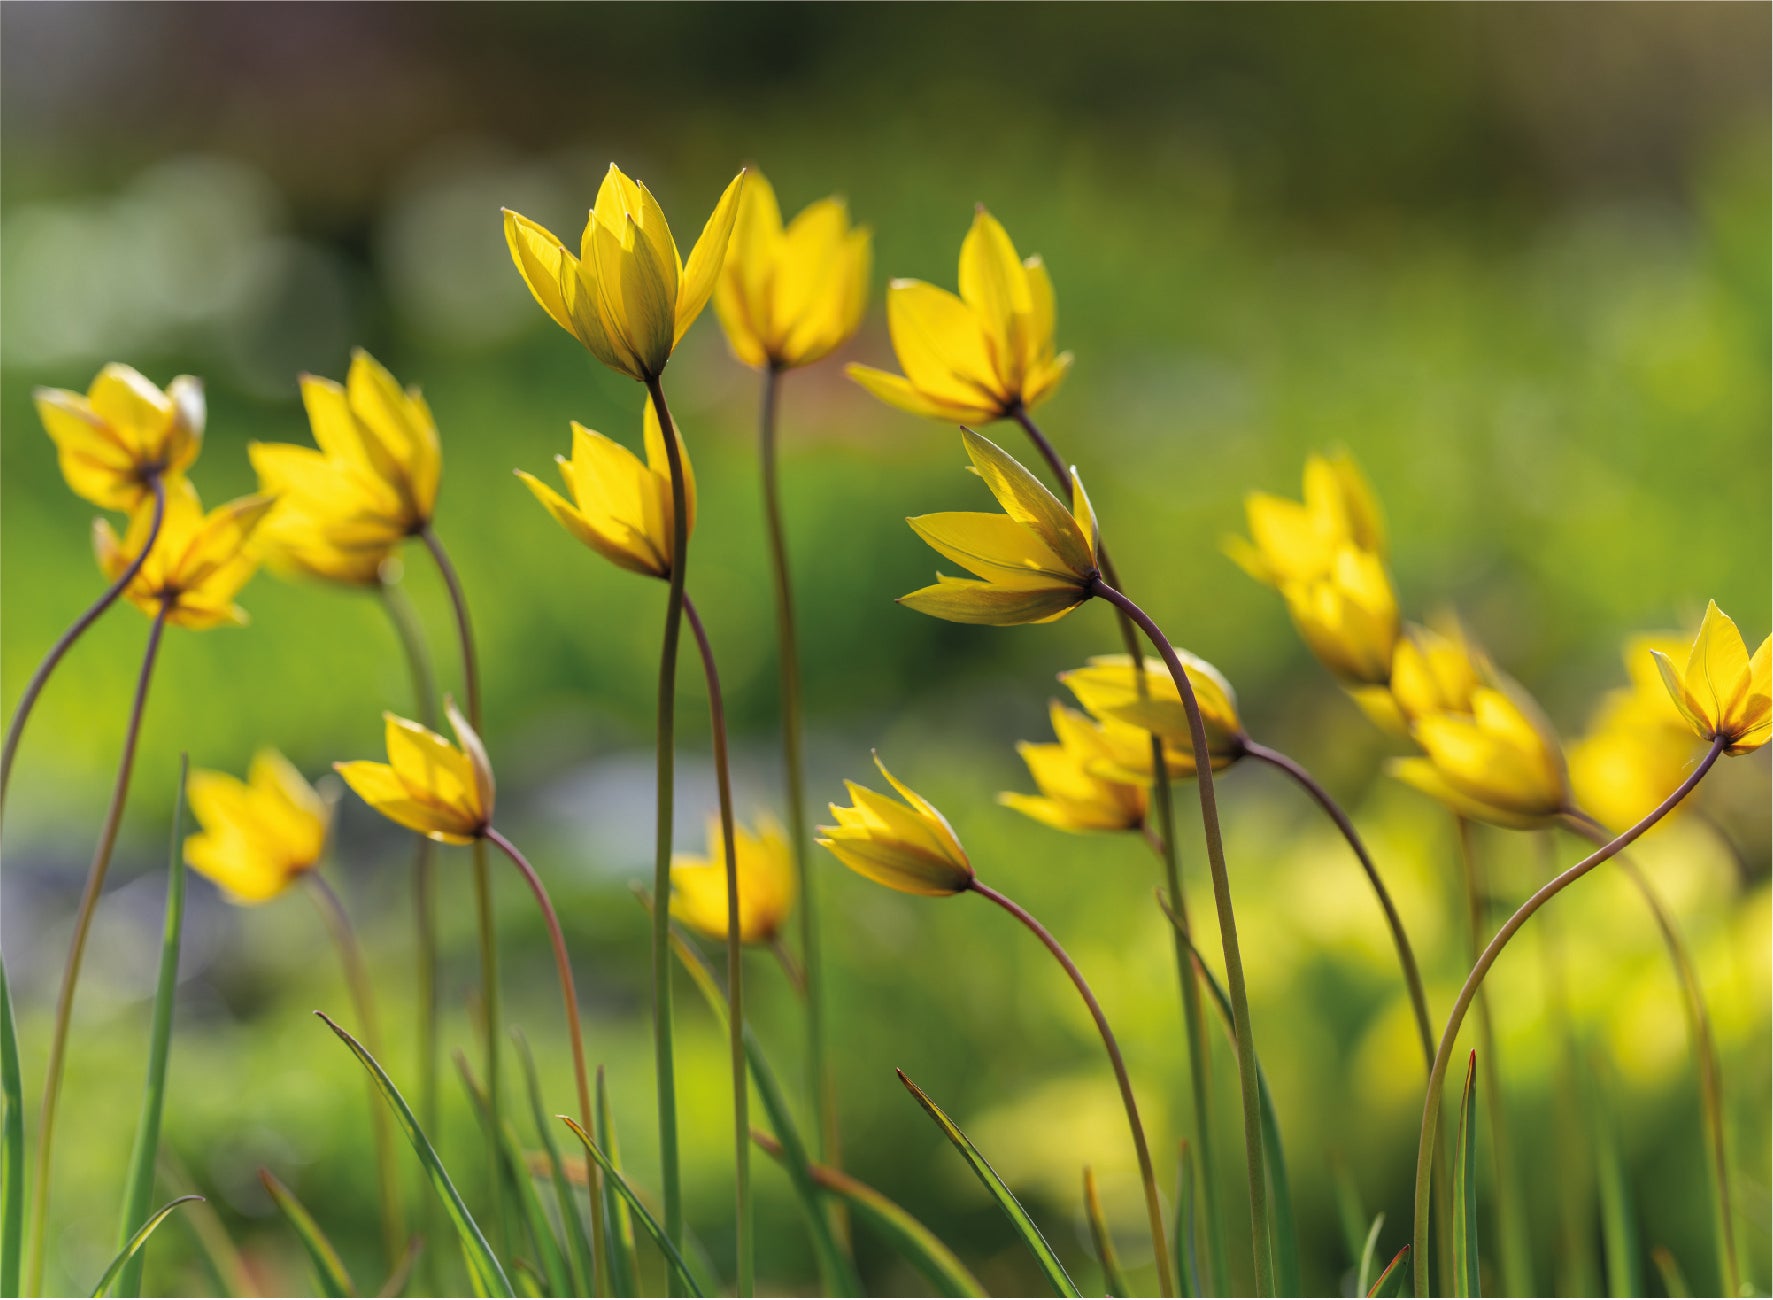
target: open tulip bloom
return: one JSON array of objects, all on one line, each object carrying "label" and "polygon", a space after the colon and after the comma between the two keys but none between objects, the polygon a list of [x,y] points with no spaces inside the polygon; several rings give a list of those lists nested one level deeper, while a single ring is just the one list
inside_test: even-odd
[{"label": "open tulip bloom", "polygon": [[1751,658],[1737,625],[1711,600],[1683,671],[1678,671],[1669,655],[1656,649],[1651,651],[1676,708],[1702,740],[1724,740],[1726,753],[1739,756],[1767,744],[1773,723],[1773,690],[1770,686],[1770,639],[1764,639]]},{"label": "open tulip bloom", "polygon": [[328,818],[326,804],[281,753],[266,749],[253,758],[247,781],[216,771],[192,771],[186,786],[191,809],[202,830],[184,840],[184,856],[191,868],[215,883],[233,903],[257,905],[278,897],[298,878],[317,867],[326,843]]},{"label": "open tulip bloom", "polygon": [[154,478],[174,478],[188,471],[200,451],[205,423],[205,400],[201,382],[190,376],[178,376],[162,391],[132,367],[112,362],[104,367],[84,395],[66,390],[41,388],[33,394],[42,424],[56,446],[61,471],[71,490],[101,508],[129,511],[149,496]]},{"label": "open tulip bloom", "polygon": [[446,704],[446,714],[459,743],[453,744],[428,728],[389,712],[384,714],[387,762],[357,761],[334,764],[341,777],[366,803],[389,819],[445,844],[466,844],[485,835],[491,825],[496,790],[489,760],[477,734],[451,701]]},{"label": "open tulip bloom", "polygon": [[[1060,673],[1059,679],[1091,714],[1157,736],[1164,744],[1166,766],[1173,775],[1193,775],[1195,768],[1188,717],[1178,689],[1165,663],[1147,656],[1135,670],[1129,655],[1112,654],[1092,657],[1086,667]],[[1180,648],[1174,648],[1194,691],[1208,740],[1208,749],[1215,772],[1228,767],[1243,754],[1246,738],[1237,710],[1235,691],[1216,667]],[[1144,768],[1150,772],[1150,743],[1145,744]]]},{"label": "open tulip bloom", "polygon": [[[274,502],[265,495],[242,497],[204,514],[197,492],[188,480],[180,479],[169,488],[158,536],[123,596],[151,617],[164,611],[168,623],[192,629],[247,624],[248,616],[233,599],[258,568],[261,559],[251,544],[253,534]],[[107,519],[94,522],[94,545],[98,565],[107,578],[118,579],[144,550],[153,526],[153,502],[138,503],[121,540]]]},{"label": "open tulip bloom", "polygon": [[[1049,711],[1057,743],[1020,743],[1016,746],[1040,792],[1037,796],[1016,792],[999,793],[998,802],[1046,825],[1073,832],[1135,830],[1144,826],[1147,812],[1151,746],[1145,733],[1128,725],[1098,722],[1084,714],[1053,701]],[[1142,754],[1146,770],[1145,780],[1126,781],[1103,773],[1119,773],[1129,759],[1135,760]],[[1112,728],[1121,731],[1128,743],[1116,744],[1109,734]]]},{"label": "open tulip bloom", "polygon": [[[740,898],[738,936],[743,943],[772,944],[778,937],[795,903],[797,882],[789,846],[782,828],[772,819],[765,818],[755,829],[735,828],[734,843]],[[729,921],[725,839],[718,816],[708,820],[706,855],[679,854],[674,858],[671,871],[670,914],[706,937],[722,941],[728,937]]]}]

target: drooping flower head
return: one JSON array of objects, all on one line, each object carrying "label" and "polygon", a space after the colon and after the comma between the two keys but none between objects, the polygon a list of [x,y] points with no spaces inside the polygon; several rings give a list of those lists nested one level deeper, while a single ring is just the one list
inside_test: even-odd
[{"label": "drooping flower head", "polygon": [[1021,259],[1002,225],[981,206],[960,251],[959,296],[917,279],[895,279],[889,286],[887,306],[890,335],[903,376],[862,365],[849,365],[846,373],[877,397],[911,413],[954,422],[990,422],[1018,408],[1032,409],[1055,391],[1072,363],[1072,354],[1054,352],[1055,303],[1052,282],[1040,257]]},{"label": "drooping flower head", "polygon": [[713,304],[732,350],[742,363],[758,369],[790,369],[820,361],[854,334],[867,304],[872,241],[868,228],[851,226],[846,205],[838,198],[825,198],[808,206],[785,227],[776,196],[765,176],[754,170],[747,174],[726,256],[715,290]]},{"label": "drooping flower head", "polygon": [[1005,625],[1056,620],[1089,597],[1097,572],[1098,531],[1094,514],[1075,469],[1072,473],[1072,505],[1069,510],[1025,468],[994,443],[970,429],[961,430],[971,463],[1006,513],[949,512],[913,517],[907,521],[915,532],[941,554],[978,575],[973,580],[938,574],[937,583],[898,598],[902,605],[942,619],[964,623]]},{"label": "drooping flower head", "polygon": [[1727,740],[1726,754],[1746,754],[1766,744],[1773,729],[1773,689],[1770,685],[1770,639],[1765,638],[1751,658],[1737,625],[1721,612],[1715,601],[1710,601],[1683,672],[1665,652],[1651,651],[1675,707],[1702,740]]},{"label": "drooping flower head", "polygon": [[542,308],[605,365],[645,383],[661,374],[672,352],[712,296],[733,227],[745,174],[743,170],[726,188],[685,263],[658,202],[644,185],[610,164],[584,228],[576,257],[547,229],[513,211],[504,210],[506,240],[519,273]]},{"label": "drooping flower head", "polygon": [[[1692,728],[1671,701],[1652,652],[1671,657],[1686,653],[1691,644],[1678,632],[1638,635],[1628,639],[1623,656],[1632,684],[1607,693],[1597,707],[1584,736],[1570,747],[1569,760],[1572,789],[1578,806],[1610,829],[1632,826],[1652,810],[1690,772],[1697,744]],[[1683,801],[1663,816],[1654,829],[1680,817],[1688,805]]]},{"label": "drooping flower head", "polygon": [[[798,888],[792,856],[785,833],[773,819],[764,818],[754,831],[741,826],[735,828],[734,847],[739,886],[739,938],[742,942],[768,944],[776,938],[793,908]],[[724,836],[718,816],[709,820],[706,856],[677,854],[671,865],[670,914],[709,938],[724,940],[728,933],[727,878]]]},{"label": "drooping flower head", "polygon": [[128,511],[150,495],[154,477],[174,478],[186,472],[199,454],[205,423],[205,400],[201,382],[192,376],[178,376],[162,391],[133,368],[113,362],[102,369],[85,395],[66,390],[38,388],[33,396],[45,430],[56,444],[60,469],[71,490],[101,508]]},{"label": "drooping flower head", "polygon": [[193,771],[186,786],[191,809],[202,829],[184,840],[184,857],[190,867],[219,886],[231,901],[244,905],[261,904],[279,895],[304,873],[319,865],[327,834],[327,808],[323,800],[281,753],[266,749],[254,757],[247,781],[217,771]]},{"label": "drooping flower head", "polygon": [[[1074,832],[1131,830],[1143,826],[1147,814],[1148,780],[1126,781],[1103,773],[1120,770],[1130,749],[1143,749],[1147,775],[1151,766],[1149,740],[1145,733],[1124,724],[1098,722],[1055,701],[1049,707],[1056,743],[1019,743],[1017,747],[1040,793],[1003,792],[998,797],[999,803],[1055,828]],[[1115,729],[1133,744],[1116,743]]]},{"label": "drooping flower head", "polygon": [[[573,457],[555,457],[572,502],[525,471],[516,472],[554,519],[576,538],[624,569],[668,580],[673,562],[673,493],[663,432],[655,409],[649,399],[643,416],[645,464],[622,444],[573,422]],[[686,532],[693,531],[696,517],[696,486],[689,458],[680,431],[677,435],[686,506]]]},{"label": "drooping flower head", "polygon": [[[1145,657],[1136,669],[1128,655],[1121,653],[1091,657],[1086,667],[1059,673],[1059,678],[1094,717],[1137,728],[1144,735],[1156,735],[1164,744],[1166,766],[1172,776],[1193,776],[1196,772],[1189,721],[1178,689],[1161,658]],[[1247,739],[1238,713],[1235,692],[1225,677],[1212,664],[1178,647],[1175,651],[1191,684],[1207,738],[1207,748],[1214,771],[1222,770],[1242,756]],[[1150,745],[1144,742],[1142,759],[1134,754],[1132,770],[1150,771]]]},{"label": "drooping flower head", "polygon": [[335,763],[335,770],[366,803],[389,819],[442,843],[465,844],[483,836],[492,821],[495,792],[493,776],[483,743],[451,701],[446,701],[446,715],[459,743],[454,744],[417,723],[386,712],[385,741],[389,762],[359,761]]},{"label": "drooping flower head", "polygon": [[902,892],[926,896],[946,896],[970,889],[975,874],[950,824],[931,804],[892,776],[876,754],[875,765],[904,802],[897,801],[846,780],[851,806],[829,805],[838,825],[819,828],[822,837],[816,841],[858,874]]},{"label": "drooping flower head", "polygon": [[[124,597],[149,616],[157,615],[164,604],[168,623],[196,630],[227,624],[245,625],[247,613],[232,602],[259,566],[259,556],[250,542],[274,500],[264,495],[241,497],[205,514],[194,485],[182,478],[169,485],[161,530],[144,563],[124,591]],[[106,519],[94,521],[94,545],[98,566],[108,579],[117,580],[141,552],[152,526],[153,501],[138,502],[121,539]]]},{"label": "drooping flower head", "polygon": [[440,440],[431,411],[416,388],[402,389],[394,377],[365,351],[356,350],[344,385],[316,376],[301,378],[302,396],[317,446],[255,443],[248,450],[263,491],[279,499],[258,538],[273,569],[358,585],[377,582],[385,561],[402,540],[423,530],[434,516],[441,472]]},{"label": "drooping flower head", "polygon": [[1556,734],[1536,704],[1518,685],[1496,673],[1490,682],[1471,691],[1468,712],[1439,712],[1415,719],[1411,734],[1426,756],[1391,760],[1387,768],[1393,775],[1442,802],[1458,815],[1507,827],[1526,829],[1548,824],[1569,810],[1572,802],[1565,763]]},{"label": "drooping flower head", "polygon": [[1397,638],[1388,681],[1380,684],[1350,686],[1349,693],[1374,723],[1392,734],[1408,737],[1415,720],[1438,712],[1471,713],[1471,694],[1490,679],[1492,670],[1484,651],[1469,637],[1456,615],[1444,614],[1431,626],[1408,624]]}]

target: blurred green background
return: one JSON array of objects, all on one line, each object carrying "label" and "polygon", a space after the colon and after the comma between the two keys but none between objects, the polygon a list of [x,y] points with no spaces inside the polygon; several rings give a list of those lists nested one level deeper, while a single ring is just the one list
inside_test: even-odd
[{"label": "blurred green background", "polygon": [[[208,502],[250,489],[250,440],[307,441],[296,375],[342,376],[355,344],[425,391],[443,432],[441,530],[462,568],[487,668],[487,728],[506,826],[549,879],[573,944],[593,1056],[608,1065],[625,1153],[641,1183],[656,1186],[645,924],[628,886],[651,870],[653,685],[664,592],[574,546],[509,475],[565,451],[572,418],[638,445],[639,387],[602,370],[537,310],[509,264],[497,214],[509,205],[571,237],[610,159],[652,186],[686,244],[739,164],[762,166],[789,209],[836,191],[875,233],[876,291],[903,274],[949,286],[975,201],[1051,267],[1075,374],[1039,418],[1087,477],[1129,587],[1175,637],[1228,673],[1252,733],[1301,757],[1354,813],[1394,889],[1443,1009],[1466,966],[1451,824],[1381,772],[1389,748],[1302,650],[1280,604],[1219,553],[1250,488],[1294,494],[1309,450],[1348,446],[1384,500],[1406,612],[1452,606],[1572,738],[1623,673],[1618,648],[1632,631],[1691,627],[1713,596],[1756,642],[1769,626],[1769,14],[1764,6],[7,5],[0,48],[0,471],[1,699],[8,711],[45,647],[97,590],[88,507],[65,490],[30,404],[34,385],[83,389],[106,360],[205,379],[210,423],[195,479]],[[786,493],[802,624],[813,801],[837,797],[873,747],[951,817],[982,874],[1047,918],[1090,976],[1125,1042],[1167,1183],[1186,1121],[1185,1058],[1156,872],[1137,841],[1060,837],[994,805],[996,791],[1028,785],[1011,744],[1045,737],[1054,673],[1118,644],[1102,610],[1020,632],[944,625],[892,604],[933,568],[903,515],[984,505],[952,430],[880,407],[842,377],[843,358],[892,366],[879,303],[843,354],[787,381],[784,411]],[[846,1165],[930,1223],[999,1292],[1040,1286],[1001,1218],[892,1076],[901,1066],[968,1128],[1029,1204],[1086,1290],[1098,1285],[1077,1195],[1082,1163],[1098,1167],[1124,1259],[1150,1280],[1137,1185],[1110,1078],[1080,1006],[1033,943],[979,905],[891,896],[820,858]],[[109,1255],[142,1072],[177,758],[237,772],[266,743],[316,777],[334,760],[380,754],[380,711],[410,699],[396,645],[372,600],[263,576],[245,592],[250,628],[169,636],[150,704],[124,837],[82,984],[58,1164],[49,1286],[88,1288]],[[1296,793],[1257,771],[1230,772],[1223,795],[1260,1050],[1279,1105],[1313,1290],[1350,1285],[1345,1210],[1386,1211],[1385,1254],[1404,1242],[1421,1081],[1393,956],[1352,860]],[[366,1283],[378,1270],[365,1096],[354,1065],[307,1012],[347,1006],[317,915],[296,895],[248,912],[193,882],[165,1135],[270,1294],[311,1286],[304,1258],[255,1179],[265,1165],[298,1190]],[[1694,1079],[1675,990],[1641,906],[1601,876],[1567,897],[1493,979],[1510,1125],[1528,1160],[1537,1285],[1568,1292],[1601,1286],[1591,1153],[1573,1115],[1545,962],[1560,952],[1574,1029],[1624,1144],[1646,1290],[1651,1246],[1669,1247],[1699,1293],[1716,1289]],[[0,933],[20,1009],[28,1105],[35,1109],[54,987],[147,626],[121,607],[79,645],[34,715],[9,807]],[[1768,778],[1765,754],[1724,764],[1689,823],[1654,837],[1641,854],[1697,951],[1725,1054],[1741,1247],[1757,1289],[1769,1285]],[[730,360],[711,312],[680,348],[667,377],[704,494],[690,577],[730,683],[742,814],[779,807],[772,617],[754,450],[757,378]],[[414,1072],[406,841],[347,798],[332,868],[365,936],[390,1025],[395,1079]],[[731,1265],[729,1085],[720,1030],[684,988],[679,1054],[691,1221],[716,1263]],[[551,964],[522,886],[499,884],[509,1014],[539,1046],[557,1109],[572,1099]],[[467,1046],[475,970],[464,854],[443,852],[449,1043]],[[812,1258],[780,1172],[760,1161],[765,1289],[813,1287]],[[698,851],[713,795],[698,684],[684,674],[679,843]],[[750,978],[762,1037],[787,1078],[800,1077],[797,1008],[761,957]],[[167,1295],[213,1287],[188,1226],[172,1224],[153,1244],[147,1285]],[[1512,906],[1546,870],[1542,847],[1500,831],[1482,838],[1498,904]],[[1223,1213],[1247,1268],[1229,1052],[1217,1060]],[[442,590],[421,553],[408,571],[446,686],[460,690]],[[442,1152],[470,1188],[482,1183],[472,1119],[453,1086]],[[865,1234],[856,1242],[871,1291],[917,1292],[922,1280]],[[1191,885],[1205,885],[1190,795],[1181,795]]]}]

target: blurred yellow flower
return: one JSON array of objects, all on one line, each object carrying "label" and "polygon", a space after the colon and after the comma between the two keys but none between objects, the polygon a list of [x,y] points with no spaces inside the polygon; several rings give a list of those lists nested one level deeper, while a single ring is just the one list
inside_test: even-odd
[{"label": "blurred yellow flower", "polygon": [[130,366],[111,362],[102,369],[85,395],[66,390],[38,388],[33,395],[43,426],[56,445],[61,472],[73,492],[102,508],[126,511],[150,495],[150,481],[157,476],[176,477],[187,470],[199,454],[205,421],[205,398],[200,380],[190,376],[178,376],[162,391]]},{"label": "blurred yellow flower", "polygon": [[441,469],[439,437],[431,412],[416,388],[403,390],[393,376],[362,349],[355,350],[345,384],[309,375],[301,379],[302,395],[317,446],[253,443],[248,452],[263,491],[279,499],[258,541],[273,568],[339,582],[366,584],[377,582],[384,561],[402,540],[427,528],[435,512]]},{"label": "blurred yellow flower", "polygon": [[1764,639],[1751,658],[1736,624],[1721,612],[1715,601],[1709,602],[1700,629],[1689,654],[1684,673],[1677,670],[1672,659],[1660,650],[1651,652],[1675,706],[1702,740],[1726,739],[1726,754],[1741,755],[1767,744],[1773,724],[1773,688],[1770,684],[1770,639]]},{"label": "blurred yellow flower", "polygon": [[1032,409],[1054,392],[1072,364],[1071,353],[1054,354],[1055,301],[1051,280],[1040,257],[1020,258],[1002,225],[980,206],[960,253],[959,297],[920,280],[900,279],[890,283],[887,301],[889,331],[903,376],[859,364],[847,367],[849,376],[882,400],[912,413],[957,422],[995,420],[1019,408]]},{"label": "blurred yellow flower", "polygon": [[945,896],[968,890],[975,876],[965,853],[948,822],[931,804],[894,778],[875,755],[876,766],[903,800],[903,804],[846,780],[846,786],[853,806],[828,805],[839,825],[819,828],[823,836],[817,842],[858,874],[902,892],[927,896]]},{"label": "blurred yellow flower", "polygon": [[1388,684],[1350,686],[1349,693],[1376,725],[1397,735],[1408,736],[1416,719],[1440,712],[1471,713],[1471,693],[1489,680],[1490,668],[1483,650],[1472,641],[1457,618],[1449,615],[1439,620],[1439,627],[1408,624],[1396,641]]},{"label": "blurred yellow flower", "polygon": [[938,575],[937,583],[898,598],[908,608],[954,622],[1002,625],[1052,621],[1089,598],[1097,572],[1097,526],[1090,503],[1074,470],[1070,511],[1028,471],[994,443],[971,430],[961,431],[972,464],[1006,513],[947,512],[910,518],[907,522],[934,550],[978,575],[975,580]]},{"label": "blurred yellow flower", "polygon": [[1111,725],[1131,734],[1135,748],[1143,748],[1147,772],[1151,766],[1148,736],[1123,724],[1099,723],[1054,701],[1049,708],[1057,743],[1021,743],[1016,746],[1040,792],[1039,796],[1007,791],[998,796],[999,803],[1055,828],[1071,831],[1111,831],[1137,829],[1145,823],[1147,803],[1147,785],[1103,777],[1101,769],[1118,769],[1126,758],[1125,747],[1115,745],[1106,733]]},{"label": "blurred yellow flower", "polygon": [[[1123,653],[1091,657],[1086,667],[1059,673],[1059,679],[1096,718],[1137,728],[1140,744],[1122,748],[1114,768],[1098,766],[1099,774],[1127,776],[1152,770],[1147,734],[1156,735],[1164,744],[1166,765],[1173,776],[1192,776],[1196,772],[1188,717],[1175,683],[1162,659],[1146,656],[1136,670],[1129,656]],[[1243,754],[1246,738],[1237,709],[1235,691],[1216,667],[1178,647],[1176,653],[1193,689],[1202,719],[1214,771],[1223,770]]]},{"label": "blurred yellow flower", "polygon": [[191,808],[203,830],[185,839],[184,856],[191,868],[219,886],[231,901],[244,905],[260,904],[281,894],[294,880],[320,862],[327,834],[327,809],[323,800],[280,753],[266,749],[254,757],[247,781],[216,771],[192,771],[186,787]]},{"label": "blurred yellow flower", "polygon": [[[1584,737],[1571,746],[1568,761],[1576,805],[1609,828],[1619,830],[1633,825],[1651,811],[1690,771],[1696,748],[1695,736],[1671,701],[1651,652],[1673,655],[1688,648],[1685,639],[1675,632],[1634,636],[1627,643],[1624,657],[1633,685],[1608,692],[1597,708]],[[1683,802],[1657,823],[1657,828],[1680,817],[1687,805]]]},{"label": "blurred yellow flower", "polygon": [[490,764],[480,739],[451,701],[446,701],[446,714],[459,743],[454,745],[425,727],[389,712],[384,714],[388,763],[361,761],[334,763],[335,770],[366,803],[389,819],[442,843],[465,844],[483,836],[492,822],[495,788]]},{"label": "blurred yellow flower", "polygon": [[757,369],[800,367],[822,359],[855,333],[866,307],[871,260],[871,237],[867,227],[852,228],[844,201],[830,197],[807,206],[785,229],[774,189],[760,172],[752,171],[746,177],[728,250],[714,293],[714,307],[732,349],[741,362]]},{"label": "blurred yellow flower", "polygon": [[[673,499],[670,473],[662,428],[650,399],[643,415],[646,464],[625,447],[602,434],[572,423],[573,451],[572,459],[556,456],[562,477],[573,497],[572,503],[526,471],[516,472],[553,518],[572,535],[622,568],[647,575],[668,579],[672,567]],[[693,531],[696,515],[695,477],[680,432],[677,441],[683,470],[687,529]]]},{"label": "blurred yellow flower", "polygon": [[1320,662],[1345,684],[1378,685],[1388,681],[1399,632],[1400,618],[1395,594],[1381,558],[1347,543],[1335,553],[1326,572],[1318,577],[1286,581],[1280,589],[1297,631]]},{"label": "blurred yellow flower", "polygon": [[1325,578],[1332,572],[1343,549],[1350,546],[1384,560],[1387,549],[1382,516],[1368,483],[1351,456],[1341,451],[1332,456],[1312,455],[1307,458],[1303,481],[1303,503],[1260,492],[1249,493],[1244,501],[1251,539],[1227,538],[1224,545],[1231,558],[1261,583],[1279,588],[1290,582]]},{"label": "blurred yellow flower", "polygon": [[[737,826],[733,840],[739,885],[739,937],[742,942],[768,944],[775,939],[795,904],[797,885],[792,855],[784,830],[772,819],[764,818],[753,831]],[[709,820],[707,856],[676,855],[671,868],[670,914],[709,938],[724,940],[728,935],[727,879],[724,836],[718,816]]]},{"label": "blurred yellow flower", "polygon": [[630,178],[612,163],[600,186],[575,257],[549,230],[508,209],[503,212],[507,243],[518,271],[541,307],[605,365],[645,383],[659,377],[677,344],[712,296],[734,223],[745,174],[743,170],[726,188],[685,263],[658,203],[644,185]]},{"label": "blurred yellow flower", "polygon": [[1498,675],[1493,682],[1471,692],[1470,713],[1436,713],[1417,719],[1412,733],[1427,757],[1396,759],[1387,764],[1393,775],[1442,802],[1459,815],[1507,827],[1532,828],[1550,823],[1571,808],[1571,798],[1565,765],[1556,735],[1533,701],[1517,685]]},{"label": "blurred yellow flower", "polygon": [[[165,608],[168,623],[199,630],[226,624],[245,625],[249,616],[232,601],[259,566],[259,556],[250,544],[254,532],[274,502],[264,495],[239,498],[204,514],[197,492],[188,480],[180,479],[169,485],[163,522],[157,541],[123,594],[130,602],[152,617]],[[121,541],[107,519],[94,522],[94,544],[98,566],[108,579],[117,580],[141,551],[151,526],[153,505],[150,499],[136,505]]]}]

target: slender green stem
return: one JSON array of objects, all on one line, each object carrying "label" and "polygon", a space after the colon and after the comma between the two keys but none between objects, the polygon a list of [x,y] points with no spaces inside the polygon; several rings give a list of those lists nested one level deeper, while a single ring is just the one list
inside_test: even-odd
[{"label": "slender green stem", "polygon": [[718,670],[708,636],[694,604],[686,594],[683,611],[697,644],[706,680],[726,872],[727,932],[728,1023],[734,1094],[736,1239],[736,1286],[739,1297],[750,1297],[755,1291],[754,1225],[750,1193],[750,1129],[748,1113],[748,1072],[742,990],[742,955],[740,882],[736,856],[736,832],[725,711]]},{"label": "slender green stem", "polygon": [[[348,988],[359,1022],[361,1039],[372,1054],[380,1057],[382,1038],[373,989],[362,954],[343,902],[318,870],[305,873],[310,892],[338,952]],[[391,1115],[371,1080],[369,1091],[375,1153],[382,1206],[383,1238],[389,1269],[397,1267],[405,1251],[406,1233],[396,1165]]]},{"label": "slender green stem", "polygon": [[1078,967],[1050,932],[1022,906],[974,877],[968,888],[994,903],[1020,922],[1046,947],[1068,975],[1088,1008],[1107,1052],[1118,1085],[1132,1135],[1145,1194],[1161,1295],[1175,1294],[1160,1198],[1157,1189],[1154,1169],[1132,1086],[1119,1046],[1102,1009]]},{"label": "slender green stem", "polygon": [[1227,984],[1234,1016],[1253,1235],[1252,1249],[1257,1293],[1265,1297],[1274,1294],[1273,1258],[1268,1246],[1271,1239],[1256,1060],[1244,973],[1218,815],[1211,762],[1204,724],[1191,682],[1170,641],[1140,607],[1098,576],[1091,582],[1091,594],[1105,598],[1128,614],[1139,626],[1168,667],[1188,716],[1211,877],[1226,969]]},{"label": "slender green stem", "polygon": [[[1701,1104],[1715,1203],[1719,1265],[1726,1295],[1734,1296],[1742,1294],[1740,1262],[1735,1243],[1734,1211],[1729,1178],[1722,1071],[1703,988],[1689,951],[1668,908],[1633,859],[1620,855],[1619,862],[1648,906],[1669,956],[1679,983],[1698,1062]],[[1593,842],[1605,842],[1607,833],[1598,821],[1580,811],[1572,811],[1565,820],[1574,831]]]},{"label": "slender green stem", "polygon": [[31,1248],[25,1293],[37,1295],[41,1291],[48,1220],[53,1137],[73,1006],[84,950],[121,824],[153,670],[165,626],[176,597],[164,597],[153,619],[126,727],[122,754],[110,801],[79,904],[55,1010],[45,1087],[38,1123],[38,1144],[33,1178]]},{"label": "slender green stem", "polygon": [[[683,615],[688,542],[687,492],[681,450],[659,377],[647,379],[647,389],[660,423],[672,492],[672,550],[666,615],[662,640],[657,713],[657,780],[654,897],[663,901],[669,897],[675,807],[674,802],[676,670]],[[660,1155],[666,1236],[675,1246],[684,1240],[677,1125],[668,906],[654,908],[652,942],[655,1044]]]},{"label": "slender green stem", "polygon": [[[1477,959],[1455,999],[1430,1072],[1417,1155],[1413,1204],[1413,1257],[1419,1260],[1427,1257],[1430,1208],[1429,1164],[1438,1125],[1440,1094],[1464,1018],[1491,967],[1512,938],[1540,908],[1586,874],[1627,847],[1669,813],[1696,787],[1729,745],[1728,736],[1716,739],[1700,763],[1670,795],[1641,821],[1541,887],[1504,923]],[[1428,1279],[1425,1269],[1415,1269],[1415,1289],[1418,1296],[1428,1295]]]},{"label": "slender green stem", "polygon": [[146,538],[137,555],[119,575],[101,594],[62,634],[49,650],[29,680],[16,706],[0,751],[0,805],[2,809],[23,730],[38,698],[55,668],[84,633],[123,593],[141,570],[158,538],[165,517],[166,483],[158,473],[146,479],[155,501]]}]

